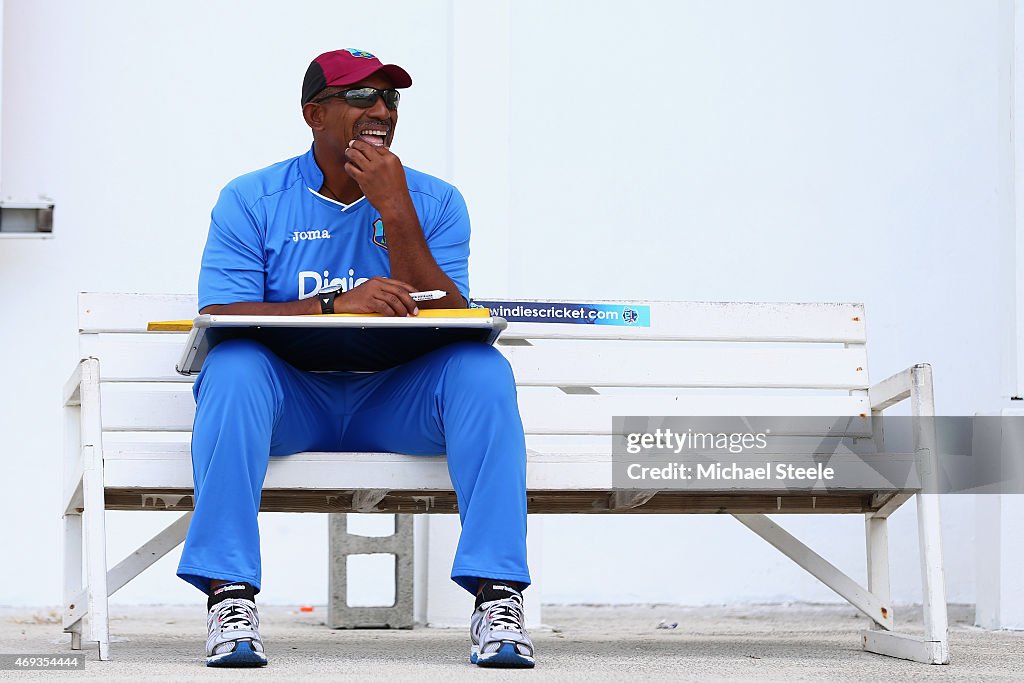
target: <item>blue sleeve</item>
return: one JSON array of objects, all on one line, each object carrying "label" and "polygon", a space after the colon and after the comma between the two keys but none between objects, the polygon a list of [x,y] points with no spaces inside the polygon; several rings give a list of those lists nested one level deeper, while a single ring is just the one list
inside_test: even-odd
[{"label": "blue sleeve", "polygon": [[452,187],[433,224],[425,227],[425,236],[430,250],[437,264],[456,285],[460,294],[469,302],[468,268],[470,236],[470,220],[465,200],[457,189]]},{"label": "blue sleeve", "polygon": [[210,229],[203,254],[198,286],[200,310],[208,305],[263,301],[265,288],[265,258],[264,251],[265,221],[260,221],[233,186],[229,185],[222,192],[212,212]]}]

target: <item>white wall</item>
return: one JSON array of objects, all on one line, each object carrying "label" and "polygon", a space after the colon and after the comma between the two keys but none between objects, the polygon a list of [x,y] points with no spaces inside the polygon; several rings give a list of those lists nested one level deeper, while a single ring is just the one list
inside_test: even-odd
[{"label": "white wall", "polygon": [[[512,273],[512,291],[525,296],[559,292],[568,297],[796,301],[862,301],[867,303],[871,367],[874,380],[922,360],[934,364],[939,412],[965,415],[998,402],[1001,329],[1000,284],[990,273],[997,263],[1001,197],[999,117],[1008,115],[1000,100],[999,66],[1010,55],[998,52],[997,3],[870,2],[866,3],[777,2],[661,3],[589,2],[585,13],[574,3],[513,2],[511,115],[513,196],[512,262],[530,265]],[[547,525],[547,600],[584,600],[604,588],[626,601],[726,602],[732,599],[835,599],[728,518],[626,518],[553,521]],[[962,496],[944,501],[950,600],[972,601],[973,502]],[[842,567],[863,573],[858,544],[841,545],[863,535],[861,520],[790,519],[787,526],[822,545],[824,554]],[[893,592],[896,600],[918,599],[913,510],[895,515]],[[564,87],[565,97],[532,104],[531,90]],[[647,95],[632,103],[613,94],[622,86],[642,89]],[[599,529],[607,544],[590,543]]]},{"label": "white wall", "polygon": [[[45,192],[57,200],[53,241],[0,240],[0,289],[5,319],[34,330],[31,335],[3,334],[0,349],[11,360],[4,375],[0,420],[5,466],[2,512],[18,511],[23,524],[1,524],[0,604],[60,603],[58,494],[60,433],[59,392],[77,357],[76,293],[82,291],[193,292],[210,211],[221,187],[234,176],[305,151],[312,140],[298,108],[301,81],[309,61],[320,52],[345,46],[365,47],[412,70],[416,88],[404,97],[396,149],[408,164],[442,175],[447,155],[447,5],[443,2],[397,2],[383,19],[364,4],[329,2],[282,3],[207,1],[147,3],[9,0],[5,5],[2,192],[24,198]],[[321,604],[326,598],[326,517],[315,515],[267,515],[263,517],[266,601]],[[114,601],[195,602],[199,593],[173,576],[178,552],[115,596]],[[175,514],[138,515],[110,512],[108,552],[115,562]]]},{"label": "white wall", "polygon": [[[391,3],[384,18],[367,18],[365,3],[245,3],[187,1],[158,3],[6,0],[4,6],[2,194],[30,197],[42,192],[56,198],[55,240],[0,240],[0,286],[7,325],[34,332],[0,336],[0,356],[7,358],[0,420],[6,477],[0,512],[17,512],[19,523],[0,526],[0,547],[17,549],[3,564],[0,604],[58,603],[59,388],[76,359],[75,293],[82,290],[192,292],[211,205],[224,181],[303,150],[310,140],[297,110],[299,84],[307,62],[318,52],[350,44],[409,67],[416,84],[404,99],[396,149],[406,163],[454,180],[466,195],[475,224],[471,279],[474,292],[497,296],[866,302],[873,379],[925,360],[935,367],[939,413],[968,414],[1001,406],[998,357],[1005,338],[1004,288],[995,268],[1006,233],[1010,169],[1004,160],[1008,46],[999,40],[1002,2],[967,2],[650,2],[500,1],[479,9],[467,0]],[[833,596],[728,517],[564,516],[545,520],[543,593],[548,601],[717,603],[738,601],[833,600]],[[310,515],[267,515],[262,518],[265,601],[318,604],[326,593],[326,518]],[[862,576],[862,519],[851,517],[783,518],[783,523],[844,569]],[[973,501],[951,496],[943,504],[950,600],[973,602]],[[894,598],[919,600],[914,513],[908,506],[893,517]],[[113,599],[128,602],[187,602],[198,596],[174,577],[175,553]],[[166,514],[108,513],[111,557],[117,560],[142,535],[166,522]]]}]

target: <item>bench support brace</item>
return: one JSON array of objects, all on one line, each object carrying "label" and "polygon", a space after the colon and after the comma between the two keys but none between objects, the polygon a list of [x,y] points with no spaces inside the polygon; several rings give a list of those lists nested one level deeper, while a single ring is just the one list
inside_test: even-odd
[{"label": "bench support brace", "polygon": [[735,518],[838,594],[884,629],[889,630],[893,628],[892,608],[887,602],[883,603],[876,594],[871,593],[766,516],[757,514],[736,514]]}]

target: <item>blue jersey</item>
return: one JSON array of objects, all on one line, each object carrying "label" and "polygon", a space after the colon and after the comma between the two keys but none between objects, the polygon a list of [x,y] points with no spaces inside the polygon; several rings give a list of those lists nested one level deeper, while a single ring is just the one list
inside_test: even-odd
[{"label": "blue jersey", "polygon": [[[364,196],[348,206],[326,198],[316,192],[323,186],[323,175],[314,158],[312,148],[307,153],[235,179],[224,188],[214,209],[199,278],[199,308],[214,304],[245,302],[285,302],[313,297],[325,286],[339,284],[344,292],[375,276],[390,276],[385,227],[378,212]],[[406,167],[406,178],[412,200],[430,250],[439,267],[452,279],[462,296],[468,301],[468,267],[470,224],[465,202],[457,189],[444,181]]]}]

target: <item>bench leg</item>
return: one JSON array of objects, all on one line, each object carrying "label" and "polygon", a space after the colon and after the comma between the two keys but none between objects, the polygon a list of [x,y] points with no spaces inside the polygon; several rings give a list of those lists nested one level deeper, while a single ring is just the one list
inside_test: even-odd
[{"label": "bench leg", "polygon": [[84,518],[87,585],[86,589],[90,639],[98,643],[100,661],[109,660],[109,635],[106,549],[105,544],[105,512],[102,461],[96,446],[83,446],[83,460],[85,464],[83,475]]},{"label": "bench leg", "polygon": [[862,633],[862,645],[864,650],[884,655],[931,664],[948,664],[950,660],[948,641],[948,622],[944,583],[940,529],[939,502],[937,494],[917,494],[919,545],[922,576],[923,617],[925,634],[923,638],[878,631],[866,631]]},{"label": "bench leg", "polygon": [[[867,514],[865,522],[865,533],[866,543],[868,591],[877,596],[883,604],[890,607],[886,608],[891,611],[890,576],[888,545],[888,539],[887,518],[878,518]],[[873,622],[872,629],[877,630],[885,627]],[[894,614],[884,615],[894,619]]]},{"label": "bench leg", "polygon": [[939,498],[936,493],[938,468],[934,402],[931,367],[925,363],[911,367],[911,406],[914,419],[914,446],[918,459],[918,470],[924,492],[916,495],[917,508],[919,555],[921,566],[924,637],[920,638],[878,631],[866,631],[862,633],[862,643],[865,650],[885,655],[931,664],[949,664],[947,603],[945,595]]},{"label": "bench leg", "polygon": [[[99,378],[99,360],[90,357],[82,359],[70,384],[65,387],[64,438],[65,499],[63,503],[64,535],[64,631],[72,633],[72,649],[82,649],[83,623],[87,616],[89,638],[98,643],[99,660],[109,660],[108,586],[105,535],[105,502]],[[83,590],[81,581],[83,549],[85,562],[85,585]]]},{"label": "bench leg", "polygon": [[[83,623],[82,616],[76,613],[83,588],[83,528],[81,491],[82,477],[82,459],[80,387],[72,384],[71,388],[79,391],[79,396],[74,396],[70,388],[66,392],[67,396],[63,410],[64,433],[63,448],[64,489],[62,518],[63,598],[64,606],[62,622],[64,632],[71,634],[71,650],[81,650]],[[73,378],[79,381],[80,367]]]},{"label": "bench leg", "polygon": [[82,619],[70,621],[67,616],[70,610],[75,609],[74,601],[82,590],[82,516],[78,514],[65,514],[63,520],[64,603],[65,609],[64,631],[71,634],[71,650],[81,650],[82,630]]}]

